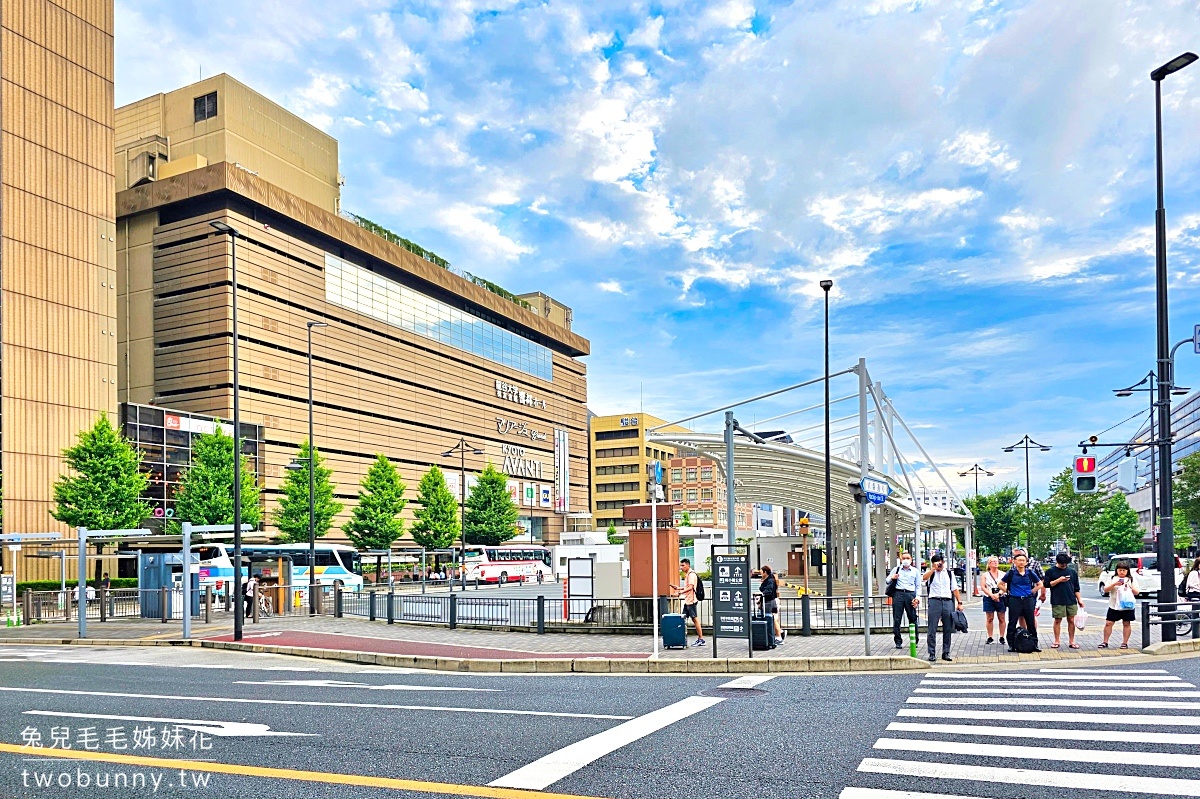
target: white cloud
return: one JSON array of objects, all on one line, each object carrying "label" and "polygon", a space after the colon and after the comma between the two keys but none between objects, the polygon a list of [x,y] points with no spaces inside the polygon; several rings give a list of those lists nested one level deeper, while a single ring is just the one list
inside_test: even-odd
[{"label": "white cloud", "polygon": [[654,49],[659,47],[665,19],[661,16],[657,16],[646,22],[630,34],[625,41],[626,47],[643,47]]},{"label": "white cloud", "polygon": [[620,282],[616,280],[608,280],[597,283],[597,287],[601,290],[605,292],[620,294],[624,294],[625,292]]},{"label": "white cloud", "polygon": [[845,233],[853,231],[880,235],[905,222],[930,221],[979,199],[983,193],[976,189],[963,187],[955,189],[940,188],[905,194],[884,192],[870,189],[862,189],[838,196],[817,198],[810,203],[808,212],[830,227]]},{"label": "white cloud", "polygon": [[1009,156],[1007,145],[993,141],[989,133],[985,131],[973,132],[963,131],[952,141],[943,142],[942,153],[952,161],[972,167],[990,166],[1008,173],[1018,168],[1020,161]]},{"label": "white cloud", "polygon": [[497,215],[490,208],[459,203],[454,203],[438,211],[436,215],[437,220],[451,233],[463,241],[465,246],[478,250],[487,257],[498,257],[505,260],[515,260],[523,255],[533,253],[533,249],[503,234],[500,228],[491,220]]},{"label": "white cloud", "polygon": [[1028,214],[1018,208],[998,218],[999,223],[1011,231],[1016,232],[1036,232],[1044,225],[1051,223],[1053,219],[1049,217],[1038,217]]},{"label": "white cloud", "polygon": [[719,27],[737,29],[748,29],[755,14],[754,4],[748,0],[727,0],[709,6],[705,14],[705,22]]}]

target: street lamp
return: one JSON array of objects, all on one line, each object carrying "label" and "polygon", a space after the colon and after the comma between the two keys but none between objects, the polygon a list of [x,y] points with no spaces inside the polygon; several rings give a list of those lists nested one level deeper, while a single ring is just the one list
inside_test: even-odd
[{"label": "street lamp", "polygon": [[241,567],[242,561],[241,485],[240,379],[239,375],[237,241],[240,234],[237,229],[220,220],[214,220],[209,224],[221,234],[229,236],[231,245],[231,286],[232,302],[231,315],[232,337],[232,377],[234,448],[233,493],[234,571],[234,623],[233,638],[235,642],[243,639],[243,615]]},{"label": "street lamp", "polygon": [[[1159,483],[1161,492],[1160,513],[1160,532],[1158,540],[1158,557],[1161,579],[1160,602],[1173,604],[1177,599],[1174,566],[1173,500],[1171,483],[1172,455],[1169,383],[1173,382],[1170,366],[1171,346],[1168,319],[1168,284],[1162,142],[1161,81],[1167,76],[1188,66],[1199,58],[1195,53],[1185,52],[1150,73],[1155,89],[1156,169],[1157,175],[1156,240],[1156,271],[1157,349],[1158,374],[1166,378],[1158,382],[1159,446]],[[1174,641],[1176,637],[1174,625],[1162,625],[1162,641]]]},{"label": "street lamp", "polygon": [[832,566],[833,562],[831,524],[832,526],[831,477],[830,404],[830,357],[829,334],[829,300],[830,292],[834,282],[828,278],[819,282],[824,295],[824,447],[825,461],[824,465],[825,525],[826,609],[832,609],[833,586]]},{"label": "street lamp", "polygon": [[312,332],[315,327],[328,327],[326,322],[306,321],[307,343],[308,409],[308,429],[309,457],[297,457],[285,468],[295,471],[306,467],[300,462],[306,462],[309,474],[309,502],[308,525],[309,554],[308,587],[310,615],[317,615],[316,594],[317,583],[316,576],[315,533],[315,474],[316,452],[314,437],[313,359],[312,340]]},{"label": "street lamp", "polygon": [[1025,523],[1025,545],[1027,549],[1030,545],[1028,528],[1031,515],[1031,495],[1029,453],[1030,449],[1038,449],[1043,452],[1049,451],[1052,447],[1033,441],[1027,433],[1021,440],[1010,446],[1004,448],[1004,452],[1011,453],[1018,449],[1024,449],[1025,453],[1026,488],[1026,497],[1027,513]]},{"label": "street lamp", "polygon": [[958,472],[959,476],[963,476],[974,475],[975,479],[975,496],[978,497],[979,493],[979,475],[982,474],[989,476],[994,476],[994,473],[982,468],[979,464],[975,463],[971,469]]},{"label": "street lamp", "polygon": [[460,579],[462,591],[466,591],[465,546],[465,455],[468,451],[475,455],[483,455],[485,451],[466,442],[465,438],[461,437],[459,442],[452,448],[441,454],[445,457],[449,457],[456,453],[460,455]]}]

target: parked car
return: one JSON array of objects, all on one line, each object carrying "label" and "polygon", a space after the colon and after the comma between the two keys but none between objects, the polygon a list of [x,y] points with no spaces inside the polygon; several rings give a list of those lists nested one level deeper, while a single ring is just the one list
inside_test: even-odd
[{"label": "parked car", "polygon": [[[1114,579],[1116,564],[1121,561],[1128,561],[1139,587],[1140,595],[1154,594],[1156,599],[1161,588],[1157,553],[1145,552],[1141,553],[1118,555],[1111,557],[1098,579],[1098,589],[1103,595],[1104,587]],[[1174,580],[1176,585],[1183,579],[1183,563],[1176,555],[1175,560],[1175,576]]]}]

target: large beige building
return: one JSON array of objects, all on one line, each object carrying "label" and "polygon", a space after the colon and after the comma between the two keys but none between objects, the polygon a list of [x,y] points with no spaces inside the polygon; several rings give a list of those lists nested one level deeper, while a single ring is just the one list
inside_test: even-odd
[{"label": "large beige building", "polygon": [[[661,461],[664,472],[664,486],[668,481],[668,461],[675,455],[674,448],[646,442],[646,430],[664,424],[665,420],[643,413],[624,414],[592,417],[590,425],[592,514],[595,529],[605,529],[610,525],[623,526],[622,510],[626,505],[641,504],[650,501],[648,472],[653,461]],[[674,426],[663,429],[668,432],[688,432],[685,428]]]},{"label": "large beige building", "polygon": [[[242,420],[259,427],[260,442],[245,442],[261,464],[267,511],[275,509],[284,468],[307,433],[306,322],[324,322],[313,334],[315,440],[334,471],[338,498],[350,512],[361,477],[380,451],[399,466],[414,500],[419,477],[432,463],[441,466],[458,494],[460,457],[444,454],[465,438],[467,483],[489,460],[508,474],[524,528],[533,540],[555,543],[570,514],[588,511],[586,372],[588,341],[568,328],[569,310],[549,299],[536,308],[484,280],[467,278],[401,240],[340,215],[336,141],[225,75],[117,109],[117,247],[119,387],[122,401],[229,419],[232,413],[232,272],[235,240],[213,228],[213,221],[235,227]],[[164,441],[161,429],[139,423],[125,428],[145,447],[153,502],[170,511],[183,451]]]},{"label": "large beige building", "polygon": [[[11,533],[64,529],[49,516],[53,484],[63,467],[61,453],[98,414],[117,412],[117,361],[113,141],[113,0],[6,0],[0,4],[0,266],[0,317],[0,446],[2,450],[4,531]],[[12,553],[3,552],[7,568]],[[36,575],[22,569],[21,578]]]}]

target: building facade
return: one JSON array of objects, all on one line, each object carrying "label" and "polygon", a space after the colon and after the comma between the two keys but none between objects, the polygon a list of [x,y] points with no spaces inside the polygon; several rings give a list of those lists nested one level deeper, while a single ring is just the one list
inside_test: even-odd
[{"label": "building facade", "polygon": [[[62,450],[75,443],[77,431],[93,424],[98,414],[116,414],[117,404],[113,131],[113,0],[79,0],[69,3],[23,0],[0,4],[0,276],[0,449],[2,453],[4,530],[9,533],[67,530],[50,516],[53,483],[63,469]],[[44,559],[24,558],[20,568],[21,579],[37,579],[55,574],[57,566]]]},{"label": "building facade", "polygon": [[[683,513],[687,513],[692,527],[718,527],[727,528],[727,498],[725,482],[714,462],[705,457],[672,457],[665,477],[668,484],[667,493],[669,501],[676,506],[674,522],[678,527],[683,521]],[[735,530],[745,532],[754,531],[756,518],[753,504],[735,503]]]},{"label": "building facade", "polygon": [[[486,288],[397,236],[340,215],[336,141],[223,74],[116,110],[118,159],[117,232],[118,337],[121,401],[228,419],[232,416],[232,304],[235,261],[243,435],[258,434],[266,511],[275,510],[286,465],[308,434],[307,322],[324,322],[312,335],[315,441],[333,474],[336,498],[346,506],[335,526],[349,517],[361,479],[379,452],[397,465],[408,487],[410,522],[419,479],[432,463],[441,467],[458,494],[460,466],[470,481],[489,461],[511,477],[510,490],[521,506],[521,524],[535,541],[556,542],[568,515],[588,509],[585,357],[588,341],[512,297]],[[213,221],[231,226],[236,237],[214,230]],[[449,452],[462,442],[465,456]]]},{"label": "building facade", "polygon": [[[665,421],[648,414],[631,413],[609,416],[593,416],[590,423],[591,491],[593,521],[595,529],[605,529],[610,525],[623,526],[622,509],[627,505],[647,503],[651,500],[649,470],[654,460],[661,461],[664,469],[664,484],[670,484],[666,466],[674,454],[673,449],[657,444],[648,444],[645,436],[648,429],[665,424]],[[687,432],[685,428],[672,427],[664,429],[674,432]]]}]

